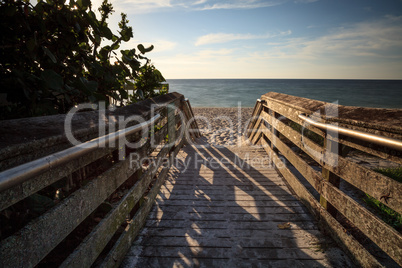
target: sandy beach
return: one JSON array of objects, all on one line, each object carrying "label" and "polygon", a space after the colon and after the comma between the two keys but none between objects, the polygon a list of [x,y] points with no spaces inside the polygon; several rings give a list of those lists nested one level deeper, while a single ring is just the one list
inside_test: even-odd
[{"label": "sandy beach", "polygon": [[202,134],[211,145],[230,146],[236,145],[241,139],[240,139],[247,126],[252,114],[253,108],[239,108],[235,107],[231,108],[210,108],[205,107],[201,108],[193,108],[193,111]]}]

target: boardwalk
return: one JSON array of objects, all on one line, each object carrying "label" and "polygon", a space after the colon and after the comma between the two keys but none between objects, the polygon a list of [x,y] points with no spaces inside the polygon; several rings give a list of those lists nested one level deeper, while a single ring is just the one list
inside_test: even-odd
[{"label": "boardwalk", "polygon": [[313,219],[270,165],[268,157],[263,149],[249,146],[233,147],[218,147],[210,146],[205,138],[197,140],[198,146],[186,146],[180,151],[177,160],[160,192],[143,230],[128,253],[121,267],[350,267],[351,263],[330,239],[320,233]]}]

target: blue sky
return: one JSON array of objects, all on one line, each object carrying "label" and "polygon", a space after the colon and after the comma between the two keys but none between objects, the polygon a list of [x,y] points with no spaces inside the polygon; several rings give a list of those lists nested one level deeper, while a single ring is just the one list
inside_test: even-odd
[{"label": "blue sky", "polygon": [[[226,1],[202,0],[110,0],[116,11],[110,21],[110,26],[115,29],[121,12],[126,13],[134,32],[133,40],[125,44],[123,48],[131,48],[140,43],[146,45],[153,44],[156,48],[147,55],[167,79],[182,78],[299,78],[312,79],[316,78],[329,79],[402,79],[402,0],[238,0]],[[95,0],[92,4],[97,7],[102,0]]]}]

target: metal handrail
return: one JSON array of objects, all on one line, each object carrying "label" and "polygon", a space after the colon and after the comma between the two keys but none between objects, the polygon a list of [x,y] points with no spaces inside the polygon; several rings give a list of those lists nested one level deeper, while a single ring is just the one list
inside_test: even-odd
[{"label": "metal handrail", "polygon": [[298,117],[301,119],[318,128],[337,132],[343,135],[373,143],[383,146],[402,151],[402,141],[395,139],[382,136],[374,134],[367,133],[362,131],[354,130],[342,127],[329,124],[323,123],[318,122],[302,114],[301,113]]},{"label": "metal handrail", "polygon": [[91,152],[98,148],[106,147],[106,145],[128,135],[135,133],[159,120],[162,117],[158,114],[149,120],[124,129],[99,137],[75,146],[39,159],[29,162],[7,170],[0,173],[0,192],[1,192],[28,180],[33,177],[41,174],[52,168],[59,166]]}]

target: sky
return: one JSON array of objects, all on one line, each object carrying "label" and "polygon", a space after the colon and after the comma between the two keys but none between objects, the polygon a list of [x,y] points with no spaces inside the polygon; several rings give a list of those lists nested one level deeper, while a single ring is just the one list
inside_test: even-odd
[{"label": "sky", "polygon": [[[229,0],[225,1],[207,0],[108,0],[113,4],[115,11],[109,22],[109,26],[116,31],[121,12],[126,13],[134,32],[134,38],[121,47],[125,49],[134,48],[139,44],[154,45],[154,50],[147,54],[156,68],[160,70],[166,79],[197,78],[268,78],[307,79],[402,79],[402,0]],[[101,0],[94,0],[93,7],[99,6]]]}]

